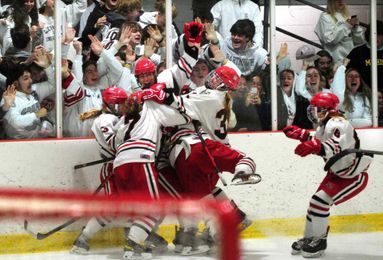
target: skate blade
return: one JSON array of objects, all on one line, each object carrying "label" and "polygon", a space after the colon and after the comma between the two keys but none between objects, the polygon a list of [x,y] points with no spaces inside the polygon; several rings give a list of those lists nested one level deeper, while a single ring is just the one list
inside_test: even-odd
[{"label": "skate blade", "polygon": [[292,249],[291,254],[292,255],[296,255],[301,254],[301,250],[296,250]]},{"label": "skate blade", "polygon": [[80,247],[75,246],[74,245],[70,251],[71,254],[84,255],[86,255],[88,252],[89,251],[85,249]]},{"label": "skate blade", "polygon": [[152,259],[152,254],[150,253],[145,253],[137,254],[133,252],[132,252],[128,251],[130,252],[125,252],[123,256],[124,259],[132,259],[141,260],[148,259]]},{"label": "skate blade", "polygon": [[320,251],[313,253],[311,253],[303,251],[301,253],[304,258],[317,258],[323,255],[324,254],[324,250],[320,250]]},{"label": "skate blade", "polygon": [[230,185],[236,186],[241,185],[251,185],[259,183],[261,181],[258,179],[250,179],[246,180],[240,180],[232,182]]},{"label": "skate blade", "polygon": [[198,246],[198,248],[193,248],[189,246],[184,247],[182,250],[181,255],[186,256],[197,255],[207,253],[210,249],[210,247],[206,245],[202,245],[204,246]]}]

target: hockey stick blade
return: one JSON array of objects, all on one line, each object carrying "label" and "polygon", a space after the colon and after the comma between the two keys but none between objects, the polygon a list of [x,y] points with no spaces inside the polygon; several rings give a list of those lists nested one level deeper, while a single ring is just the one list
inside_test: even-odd
[{"label": "hockey stick blade", "polygon": [[38,239],[37,233],[36,233],[32,231],[28,228],[28,221],[26,220],[24,220],[24,227],[25,231],[26,231],[31,235],[37,239]]},{"label": "hockey stick blade", "polygon": [[[45,233],[41,233],[41,232],[36,233],[29,229],[28,226],[28,221],[26,220],[24,220],[24,229],[30,234],[37,239],[40,240],[44,239],[63,229],[68,226],[72,224],[81,218],[82,217],[75,217],[71,219],[60,225]],[[104,185],[109,179],[111,175],[108,175],[92,194],[94,196],[100,192],[103,189]]]},{"label": "hockey stick blade", "polygon": [[352,153],[356,153],[359,156],[363,155],[367,155],[371,156],[375,154],[378,155],[383,155],[383,151],[366,150],[360,149],[346,149],[340,152],[341,153],[336,154],[327,161],[324,167],[324,170],[327,171],[340,159],[347,155]]},{"label": "hockey stick blade", "polygon": [[38,240],[42,240],[48,237],[61,230],[75,222],[80,218],[76,217],[71,219],[59,226],[45,233],[36,232],[38,233],[36,233],[29,229],[28,226],[28,221],[26,220],[24,220],[24,229],[30,234]]}]

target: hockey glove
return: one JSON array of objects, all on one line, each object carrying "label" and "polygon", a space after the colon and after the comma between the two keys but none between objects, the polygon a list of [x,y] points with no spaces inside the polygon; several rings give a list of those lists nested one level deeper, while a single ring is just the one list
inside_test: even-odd
[{"label": "hockey glove", "polygon": [[184,95],[189,93],[190,91],[191,93],[191,87],[190,89],[189,85],[185,85],[181,88],[181,92],[180,90],[181,95]]},{"label": "hockey glove", "polygon": [[289,138],[299,140],[302,142],[308,141],[307,140],[309,136],[309,131],[305,129],[303,129],[293,125],[289,126],[286,126],[283,130],[284,134]]},{"label": "hockey glove", "polygon": [[203,28],[203,24],[198,22],[193,21],[189,23],[184,23],[184,32],[185,38],[188,42],[193,43],[199,44],[202,40]]},{"label": "hockey glove", "polygon": [[166,96],[166,94],[164,90],[166,88],[165,84],[159,83],[157,83],[153,85],[148,89],[145,89],[141,91],[142,93],[142,99],[143,101],[150,100],[160,104],[164,103]]},{"label": "hockey glove", "polygon": [[322,145],[320,141],[319,140],[314,138],[315,139],[313,139],[309,141],[303,142],[296,147],[295,150],[295,154],[300,155],[298,156],[304,157],[310,154],[314,154],[319,155],[321,154]]},{"label": "hockey glove", "polygon": [[232,180],[231,179],[232,185],[240,185],[251,184],[255,184],[259,183],[262,179],[260,175],[255,173],[247,173],[243,171],[240,171],[236,173],[235,174]]}]

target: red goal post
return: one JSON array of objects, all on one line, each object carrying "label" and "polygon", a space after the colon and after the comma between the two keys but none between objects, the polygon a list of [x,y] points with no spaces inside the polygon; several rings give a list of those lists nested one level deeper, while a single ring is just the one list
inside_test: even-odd
[{"label": "red goal post", "polygon": [[140,196],[134,196],[114,198],[102,196],[96,196],[87,193],[63,191],[58,192],[49,190],[15,189],[8,189],[0,188],[0,218],[4,219],[9,218],[40,219],[69,218],[76,218],[98,216],[131,217],[147,215],[165,215],[199,217],[203,214],[210,214],[216,218],[221,236],[220,243],[221,241],[219,256],[221,260],[236,260],[240,259],[239,243],[239,232],[237,226],[237,216],[232,210],[231,206],[224,202],[218,202],[214,200],[195,200],[191,199],[183,200],[177,200],[169,198],[158,200],[145,199]]}]

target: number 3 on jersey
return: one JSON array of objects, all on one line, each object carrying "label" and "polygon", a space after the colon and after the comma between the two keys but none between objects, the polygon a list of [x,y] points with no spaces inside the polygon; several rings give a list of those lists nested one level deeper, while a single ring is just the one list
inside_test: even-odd
[{"label": "number 3 on jersey", "polygon": [[221,109],[223,110],[218,111],[216,115],[216,117],[219,121],[219,129],[215,129],[214,133],[219,139],[223,140],[226,138],[227,134],[227,123],[226,125],[227,118],[227,114],[225,109]]}]

